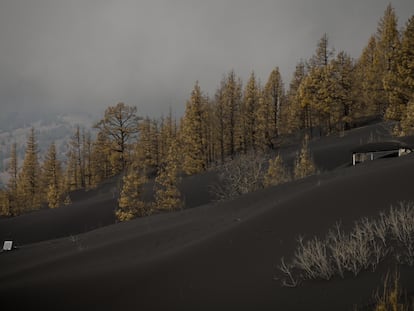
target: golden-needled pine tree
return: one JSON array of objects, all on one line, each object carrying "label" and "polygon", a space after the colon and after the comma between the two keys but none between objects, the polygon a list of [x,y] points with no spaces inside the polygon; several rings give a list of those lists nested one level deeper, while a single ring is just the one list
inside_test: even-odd
[{"label": "golden-needled pine tree", "polygon": [[264,185],[265,187],[274,186],[290,181],[291,178],[289,173],[286,167],[283,162],[282,158],[278,155],[274,158],[269,160],[269,167],[264,177]]},{"label": "golden-needled pine tree", "polygon": [[121,192],[120,197],[118,201],[118,207],[115,213],[116,216],[119,221],[127,221],[137,217],[148,216],[151,212],[151,208],[148,203],[143,201],[143,187],[147,181],[144,170],[138,165],[132,165],[127,171],[123,179],[123,183]]},{"label": "golden-needled pine tree", "polygon": [[34,128],[32,128],[29,135],[26,146],[25,156],[20,174],[18,180],[18,194],[21,201],[21,207],[23,212],[33,210],[40,208],[42,199],[41,195],[42,193],[41,189],[40,176],[40,166],[38,160],[38,155],[37,142]]},{"label": "golden-needled pine tree", "polygon": [[181,125],[180,137],[182,145],[182,149],[184,157],[183,160],[183,169],[186,174],[190,175],[199,173],[205,170],[207,166],[206,159],[206,137],[202,135],[204,134],[205,111],[206,99],[202,93],[199,85],[197,81],[191,94],[191,98],[187,103],[185,113]]},{"label": "golden-needled pine tree", "polygon": [[13,142],[11,149],[11,159],[8,167],[8,171],[10,178],[7,185],[6,192],[7,198],[8,214],[13,215],[18,215],[21,202],[18,195],[18,169],[17,148],[17,144]]},{"label": "golden-needled pine tree", "polygon": [[60,206],[62,202],[62,197],[64,192],[63,188],[62,175],[61,164],[57,157],[57,155],[55,143],[52,143],[49,148],[42,169],[42,187],[46,194],[46,198],[49,208],[56,208]]},{"label": "golden-needled pine tree", "polygon": [[303,141],[302,147],[296,158],[294,170],[294,178],[297,179],[301,179],[314,174],[317,172],[316,166],[312,158],[312,156],[309,147],[309,139],[307,135]]},{"label": "golden-needled pine tree", "polygon": [[180,160],[178,144],[176,140],[172,140],[165,161],[161,166],[158,171],[157,178],[156,176],[154,189],[155,191],[155,208],[159,210],[176,210],[182,208],[183,202],[182,204],[181,195],[178,187],[180,180],[179,174],[180,172]]}]

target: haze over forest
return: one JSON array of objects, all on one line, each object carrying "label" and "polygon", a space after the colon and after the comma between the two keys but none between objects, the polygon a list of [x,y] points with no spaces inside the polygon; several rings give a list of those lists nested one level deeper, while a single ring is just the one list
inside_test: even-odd
[{"label": "haze over forest", "polygon": [[0,40],[2,47],[0,58],[0,105],[2,110],[0,121],[11,120],[18,118],[33,121],[50,114],[71,112],[100,114],[107,107],[121,101],[138,108],[140,114],[155,117],[167,114],[169,106],[180,116],[194,84],[197,79],[202,89],[212,97],[222,76],[232,69],[246,82],[253,69],[263,84],[274,66],[279,66],[284,82],[290,81],[297,62],[312,55],[321,36],[327,32],[331,46],[337,51],[344,50],[355,58],[359,57],[371,34],[375,33],[379,17],[388,3],[394,7],[401,28],[414,10],[414,3],[410,0],[388,1],[384,0],[350,1],[335,0],[227,1],[149,1],[117,1],[5,0],[0,2]]}]

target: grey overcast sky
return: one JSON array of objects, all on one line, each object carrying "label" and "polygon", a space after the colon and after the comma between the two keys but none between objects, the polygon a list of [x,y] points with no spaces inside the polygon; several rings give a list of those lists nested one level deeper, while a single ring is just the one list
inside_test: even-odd
[{"label": "grey overcast sky", "polygon": [[183,112],[186,101],[196,80],[200,82],[201,88],[212,96],[223,75],[233,68],[245,83],[252,69],[264,83],[273,67],[279,66],[286,84],[290,81],[296,63],[301,59],[308,59],[313,53],[320,37],[326,32],[335,51],[344,50],[357,58],[370,37],[376,30],[377,24],[389,2],[393,4],[402,27],[414,12],[414,0],[169,0],[0,0],[0,113],[41,111],[45,113],[70,111],[103,113],[105,108],[120,101],[138,106],[141,114],[156,117],[167,113],[169,105],[179,114]]}]

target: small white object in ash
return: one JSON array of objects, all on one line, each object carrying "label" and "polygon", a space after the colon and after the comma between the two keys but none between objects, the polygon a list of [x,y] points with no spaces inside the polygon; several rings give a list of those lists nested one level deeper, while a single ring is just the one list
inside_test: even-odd
[{"label": "small white object in ash", "polygon": [[13,241],[4,241],[3,250],[4,251],[11,251],[13,247]]}]

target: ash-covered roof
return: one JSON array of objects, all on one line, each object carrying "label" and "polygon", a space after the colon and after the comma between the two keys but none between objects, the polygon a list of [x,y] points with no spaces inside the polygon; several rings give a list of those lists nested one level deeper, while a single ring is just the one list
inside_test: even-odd
[{"label": "ash-covered roof", "polygon": [[378,142],[365,144],[357,147],[351,150],[353,154],[354,153],[364,153],[373,152],[390,151],[402,149],[412,149],[412,147],[403,142],[399,141],[385,141],[383,142]]}]

